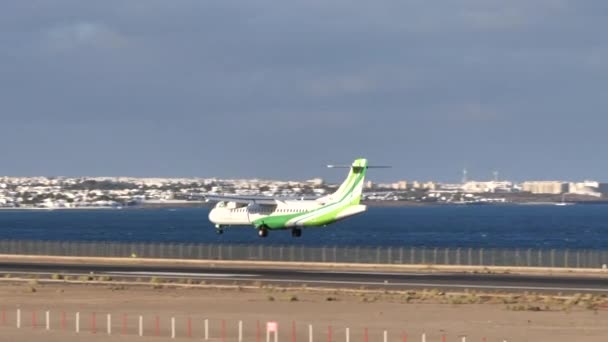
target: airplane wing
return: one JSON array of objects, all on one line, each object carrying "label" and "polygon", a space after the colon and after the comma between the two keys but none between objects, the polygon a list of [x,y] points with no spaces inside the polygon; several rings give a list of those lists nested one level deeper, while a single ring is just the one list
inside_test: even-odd
[{"label": "airplane wing", "polygon": [[217,202],[223,201],[239,203],[248,204],[252,203],[262,205],[276,205],[280,202],[291,200],[313,200],[319,197],[300,196],[302,197],[281,197],[259,196],[224,195],[205,195],[206,201]]}]

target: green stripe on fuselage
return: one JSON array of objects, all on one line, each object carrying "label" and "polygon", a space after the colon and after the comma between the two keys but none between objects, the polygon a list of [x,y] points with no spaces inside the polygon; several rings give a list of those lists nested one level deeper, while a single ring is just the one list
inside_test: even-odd
[{"label": "green stripe on fuselage", "polygon": [[[287,224],[291,221],[300,217],[302,218],[307,217],[297,226],[321,226],[333,223],[340,212],[350,206],[360,204],[361,195],[357,196],[347,203],[347,199],[357,188],[362,189],[362,183],[365,177],[367,169],[366,160],[362,159],[357,159],[353,164],[353,168],[346,179],[335,194],[339,196],[342,195],[339,200],[331,202],[319,208],[301,213],[285,215],[269,215],[253,221],[253,225],[257,228],[264,226],[271,230],[292,228]],[[350,187],[345,190],[346,186]],[[359,170],[354,169],[359,167]]]}]

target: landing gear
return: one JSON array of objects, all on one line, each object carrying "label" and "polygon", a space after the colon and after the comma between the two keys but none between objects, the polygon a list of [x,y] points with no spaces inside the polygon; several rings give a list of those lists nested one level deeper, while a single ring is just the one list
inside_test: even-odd
[{"label": "landing gear", "polygon": [[224,231],[223,230],[224,226],[220,225],[216,225],[215,228],[216,226],[216,234],[220,235],[223,234]]},{"label": "landing gear", "polygon": [[268,232],[267,228],[263,227],[261,227],[258,229],[258,233],[259,237],[263,237],[264,238],[268,236]]},{"label": "landing gear", "polygon": [[302,230],[299,228],[293,228],[291,232],[292,237],[300,237],[302,234]]}]

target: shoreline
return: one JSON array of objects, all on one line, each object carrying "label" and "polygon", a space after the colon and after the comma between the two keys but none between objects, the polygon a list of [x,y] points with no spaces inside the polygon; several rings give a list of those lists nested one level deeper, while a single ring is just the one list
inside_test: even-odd
[{"label": "shoreline", "polygon": [[[0,207],[0,211],[67,211],[90,210],[126,210],[149,209],[167,209],[190,208],[213,208],[213,203],[197,202],[190,203],[160,203],[144,204],[133,206],[114,207],[106,206],[74,207],[43,208],[35,207]],[[511,206],[560,206],[560,202],[517,202],[495,203],[460,203],[456,202],[450,203],[419,202],[401,201],[362,201],[361,203],[370,207],[427,207],[450,206],[455,207],[488,206],[502,207]],[[608,201],[579,201],[575,202],[567,202],[568,206],[593,205],[608,205]]]}]

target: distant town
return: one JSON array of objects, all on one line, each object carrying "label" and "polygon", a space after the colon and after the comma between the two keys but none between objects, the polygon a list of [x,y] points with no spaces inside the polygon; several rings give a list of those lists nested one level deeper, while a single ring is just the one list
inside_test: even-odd
[{"label": "distant town", "polygon": [[[323,179],[317,178],[305,181],[287,181],[247,179],[185,178],[81,177],[77,178],[59,177],[0,177],[0,208],[26,209],[115,208],[145,206],[198,206],[205,205],[205,196],[210,194],[235,195],[256,195],[294,198],[322,196],[335,190],[339,185],[326,183]],[[404,180],[392,183],[375,183],[371,181],[366,182],[363,199],[367,204],[388,205],[458,204],[498,204],[505,203],[528,204],[551,203],[562,204],[608,202],[608,184],[590,180],[578,182],[560,181],[527,181],[520,183],[496,180],[488,181],[468,181],[465,176],[462,182],[453,184],[433,182],[406,181]]]}]

